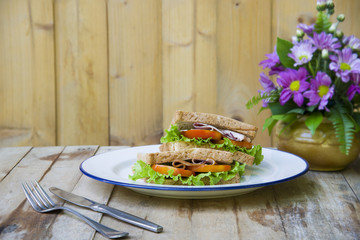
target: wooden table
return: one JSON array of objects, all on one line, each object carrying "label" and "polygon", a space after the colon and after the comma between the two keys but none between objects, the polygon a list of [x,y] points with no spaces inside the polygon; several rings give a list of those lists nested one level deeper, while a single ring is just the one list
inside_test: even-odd
[{"label": "wooden table", "polygon": [[[0,239],[104,239],[103,237],[74,216],[64,212],[41,214],[34,211],[26,200],[20,186],[21,182],[25,180],[36,179],[47,189],[54,186],[82,195],[94,200],[147,219],[163,226],[165,231],[158,234],[141,229],[95,212],[66,203],[65,204],[104,224],[116,229],[130,232],[129,239],[248,239],[360,239],[360,160],[356,161],[343,172],[310,172],[296,179],[283,183],[262,188],[251,193],[229,198],[206,200],[189,200],[158,198],[139,194],[123,187],[102,183],[84,176],[79,170],[79,166],[82,161],[96,154],[118,149],[122,147],[74,146],[67,147],[34,147],[0,148]],[[57,199],[60,204],[64,202]]]}]

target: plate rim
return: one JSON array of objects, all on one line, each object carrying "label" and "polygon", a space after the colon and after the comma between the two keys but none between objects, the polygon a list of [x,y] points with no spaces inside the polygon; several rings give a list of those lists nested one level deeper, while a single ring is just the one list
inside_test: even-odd
[{"label": "plate rim", "polygon": [[[309,171],[309,165],[307,161],[297,155],[276,149],[272,148],[267,148],[263,147],[263,148],[272,151],[281,152],[285,154],[291,155],[301,160],[305,163],[305,168],[298,173],[288,177],[281,179],[273,181],[260,183],[256,184],[246,185],[231,184],[206,186],[187,186],[169,185],[147,184],[136,184],[124,182],[115,181],[96,176],[88,172],[83,168],[83,164],[90,159],[99,155],[95,155],[82,161],[79,167],[81,172],[88,177],[92,178],[98,181],[116,185],[123,186],[129,188],[137,188],[153,190],[168,191],[222,191],[238,189],[257,188],[273,185],[292,180],[303,175]],[[154,145],[148,145],[126,148],[127,149],[114,150],[117,151],[125,151],[130,149],[155,146],[159,146],[159,144]],[[115,151],[112,151],[101,154],[101,155],[113,152]]]}]

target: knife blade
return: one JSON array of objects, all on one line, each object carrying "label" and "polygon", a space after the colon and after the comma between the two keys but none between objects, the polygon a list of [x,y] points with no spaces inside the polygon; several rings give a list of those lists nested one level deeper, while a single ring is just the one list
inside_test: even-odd
[{"label": "knife blade", "polygon": [[55,187],[50,187],[49,189],[52,193],[61,198],[76,205],[94,210],[95,211],[103,213],[111,216],[120,220],[142,228],[158,233],[163,231],[163,227],[159,225],[138,217],[133,215],[111,207],[105,205],[94,201],[84,197],[80,196],[74,194]]}]

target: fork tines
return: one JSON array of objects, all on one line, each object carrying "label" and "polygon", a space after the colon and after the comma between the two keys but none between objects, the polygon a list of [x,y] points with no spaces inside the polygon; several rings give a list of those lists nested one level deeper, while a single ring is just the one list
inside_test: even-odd
[{"label": "fork tines", "polygon": [[33,180],[33,181],[22,183],[22,187],[25,194],[28,200],[33,208],[38,211],[41,211],[55,206],[55,204],[36,180]]}]

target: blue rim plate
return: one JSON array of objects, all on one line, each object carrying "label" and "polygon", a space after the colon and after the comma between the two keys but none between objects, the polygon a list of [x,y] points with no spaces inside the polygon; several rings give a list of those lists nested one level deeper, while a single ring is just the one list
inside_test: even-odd
[{"label": "blue rim plate", "polygon": [[259,188],[291,180],[304,174],[308,171],[309,167],[308,163],[298,156],[288,153],[273,149],[263,148],[264,161],[259,165],[255,166],[247,166],[240,183],[233,184],[206,186],[189,186],[167,185],[151,184],[142,180],[132,181],[127,177],[132,174],[131,167],[136,161],[136,157],[138,152],[146,153],[159,151],[159,145],[148,145],[118,150],[97,155],[83,161],[80,166],[81,172],[87,176],[96,180],[107,183],[123,186],[135,191],[143,194],[161,197],[194,199],[226,197],[244,194],[255,190]]}]

